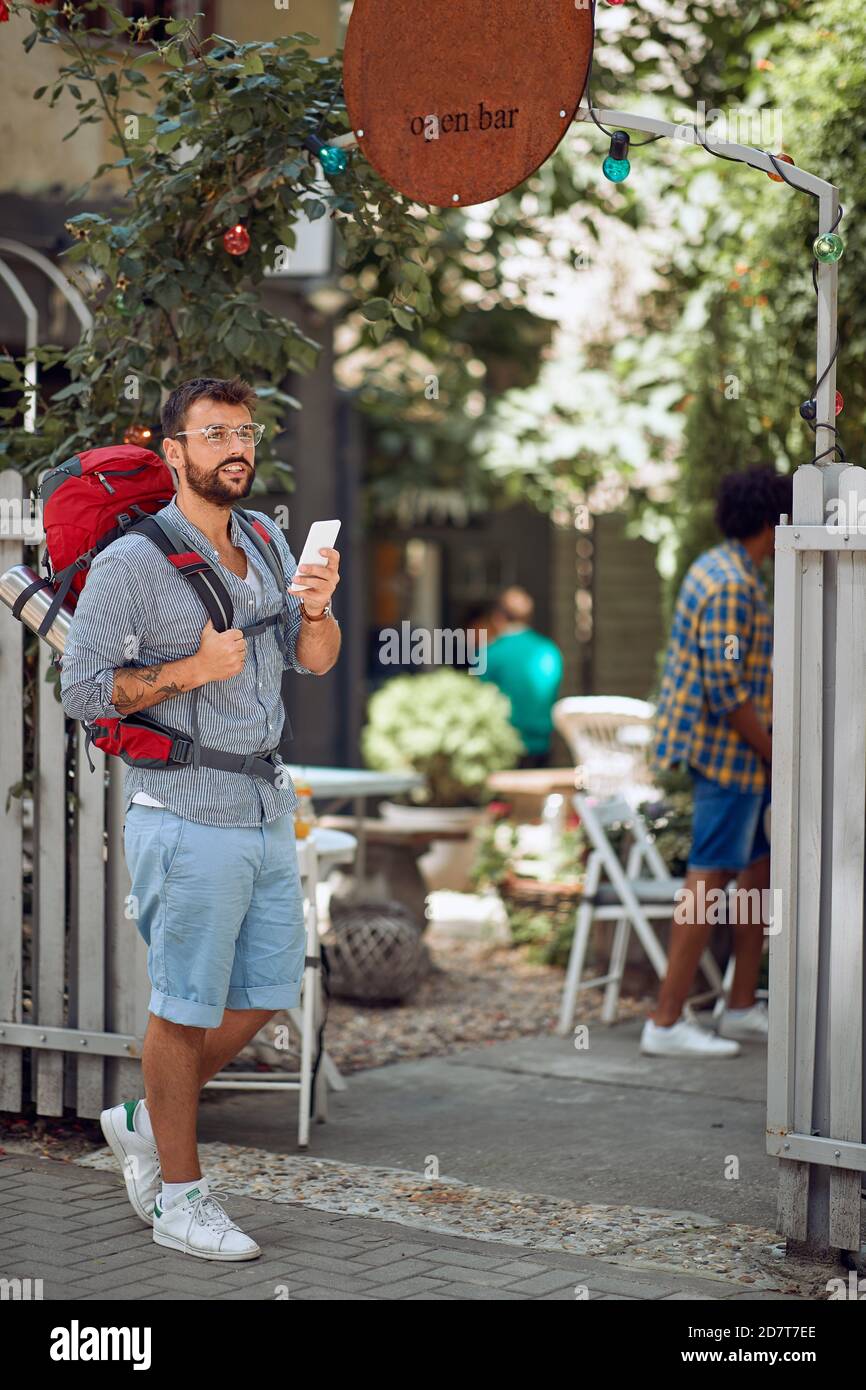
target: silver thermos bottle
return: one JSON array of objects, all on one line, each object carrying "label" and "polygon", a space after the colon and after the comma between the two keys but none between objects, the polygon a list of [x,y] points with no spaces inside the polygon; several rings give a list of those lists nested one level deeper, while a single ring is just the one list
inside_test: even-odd
[{"label": "silver thermos bottle", "polygon": [[[19,563],[0,575],[0,598],[11,610],[21,594],[32,584],[38,581],[40,577],[28,566]],[[43,580],[40,587],[33,592],[17,616],[31,630],[37,632],[56,593],[47,580]],[[51,627],[44,638],[58,654],[63,655],[73,613],[68,604],[64,603],[58,611]]]}]

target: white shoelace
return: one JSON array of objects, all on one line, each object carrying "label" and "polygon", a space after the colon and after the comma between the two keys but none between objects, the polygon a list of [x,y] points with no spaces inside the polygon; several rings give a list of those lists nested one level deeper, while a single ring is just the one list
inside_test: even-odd
[{"label": "white shoelace", "polygon": [[[193,1205],[193,1213],[188,1232],[194,1224],[210,1227],[218,1234],[223,1234],[232,1229],[240,1230],[216,1198],[217,1191],[223,1197],[234,1195],[227,1190],[215,1189],[207,1194],[197,1199]],[[189,1247],[188,1234],[184,1238],[184,1247],[186,1251]]]}]

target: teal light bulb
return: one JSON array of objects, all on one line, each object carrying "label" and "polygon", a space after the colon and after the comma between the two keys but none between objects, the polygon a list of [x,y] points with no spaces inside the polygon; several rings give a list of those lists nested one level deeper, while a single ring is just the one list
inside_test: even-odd
[{"label": "teal light bulb", "polygon": [[605,177],[610,181],[615,183],[619,183],[625,180],[628,176],[630,172],[630,162],[626,159],[617,159],[609,156],[605,158],[602,167],[602,171]]},{"label": "teal light bulb", "polygon": [[330,175],[344,172],[347,166],[348,160],[345,150],[340,147],[327,145],[322,147],[319,153],[320,162],[325,173]]},{"label": "teal light bulb", "polygon": [[845,248],[843,238],[836,233],[830,232],[818,236],[813,243],[813,251],[816,258],[819,262],[826,264],[836,263],[842,258]]}]

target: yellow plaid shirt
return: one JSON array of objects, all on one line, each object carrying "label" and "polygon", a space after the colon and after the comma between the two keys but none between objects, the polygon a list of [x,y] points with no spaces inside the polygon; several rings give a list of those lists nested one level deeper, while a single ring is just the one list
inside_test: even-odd
[{"label": "yellow plaid shirt", "polygon": [[767,772],[761,758],[729,724],[726,714],[751,698],[759,718],[770,728],[772,716],[772,620],[766,594],[754,562],[741,542],[730,539],[702,554],[688,570],[677,600],[656,713],[655,763],[662,769],[687,764],[718,784],[753,792],[763,791]]}]

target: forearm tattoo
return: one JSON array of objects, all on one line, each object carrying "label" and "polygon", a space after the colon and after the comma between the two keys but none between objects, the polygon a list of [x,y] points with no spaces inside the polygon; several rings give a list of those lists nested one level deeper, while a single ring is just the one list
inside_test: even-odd
[{"label": "forearm tattoo", "polygon": [[178,663],[165,663],[151,667],[117,669],[114,674],[112,702],[120,715],[126,715],[158,703],[169,697],[182,693],[187,687],[170,678],[168,669]]}]

